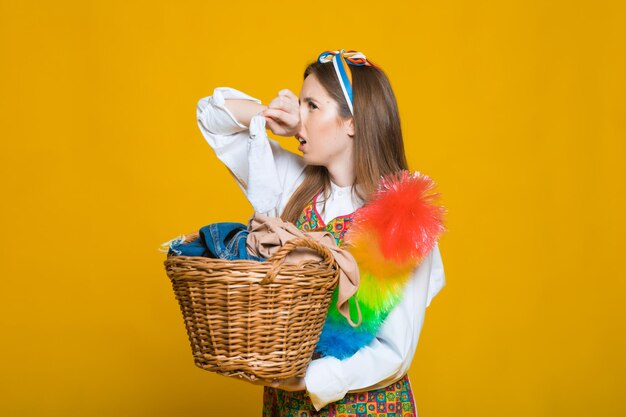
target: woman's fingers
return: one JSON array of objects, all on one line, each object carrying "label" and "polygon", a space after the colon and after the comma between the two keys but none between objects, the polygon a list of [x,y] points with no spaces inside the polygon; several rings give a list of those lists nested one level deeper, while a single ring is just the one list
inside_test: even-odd
[{"label": "woman's fingers", "polygon": [[294,112],[299,112],[299,100],[297,96],[289,90],[280,90],[282,91],[278,94],[285,98],[288,104],[289,108],[288,112],[296,111]]},{"label": "woman's fingers", "polygon": [[282,119],[285,112],[281,110],[277,109],[267,109],[263,111],[263,115],[267,117],[270,117],[276,120],[278,120]]},{"label": "woman's fingers", "polygon": [[298,102],[298,98],[293,92],[288,89],[284,89],[278,92],[279,95],[283,95],[296,102]]},{"label": "woman's fingers", "polygon": [[288,379],[273,381],[269,384],[272,387],[280,389],[287,391],[301,391],[306,389],[306,385],[304,379],[300,377],[293,377]]},{"label": "woman's fingers", "polygon": [[297,125],[299,118],[298,116],[291,113],[286,112],[280,109],[265,109],[262,114],[267,117],[270,117],[279,123],[289,125]]},{"label": "woman's fingers", "polygon": [[270,102],[268,108],[282,110],[288,113],[292,112],[294,107],[290,100],[283,96],[276,98]]},{"label": "woman's fingers", "polygon": [[265,116],[265,119],[267,127],[273,132],[275,133],[275,131],[277,127],[277,125],[275,121],[269,117]]},{"label": "woman's fingers", "polygon": [[300,124],[300,112],[298,98],[294,93],[287,89],[279,91],[278,96],[273,99],[262,113],[266,120],[267,127],[275,134],[283,136],[292,136],[296,134]]},{"label": "woman's fingers", "polygon": [[281,107],[283,103],[281,102],[283,101],[281,97],[279,96],[280,97],[276,97],[269,102],[268,108],[279,108]]},{"label": "woman's fingers", "polygon": [[287,112],[291,113],[297,111],[299,106],[298,97],[288,89],[284,89],[278,92],[278,96],[273,99],[270,103],[268,107],[271,108],[281,109]]},{"label": "woman's fingers", "polygon": [[298,126],[298,119],[280,110],[265,110],[262,114],[265,116],[266,124],[269,129],[275,134],[282,136],[293,136],[296,134]]},{"label": "woman's fingers", "polygon": [[284,124],[278,121],[271,117],[266,115],[265,118],[266,122],[266,126],[275,134],[283,136],[284,135],[286,135],[286,129]]}]

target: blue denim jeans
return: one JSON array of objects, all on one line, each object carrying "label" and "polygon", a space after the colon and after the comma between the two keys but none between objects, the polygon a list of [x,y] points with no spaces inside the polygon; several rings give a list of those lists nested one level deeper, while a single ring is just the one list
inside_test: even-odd
[{"label": "blue denim jeans", "polygon": [[185,244],[180,241],[175,241],[171,243],[168,254],[176,256],[200,256],[230,260],[244,260],[263,261],[266,259],[253,256],[248,254],[246,244],[247,237],[249,233],[245,224],[225,222],[212,224],[202,227],[199,231],[199,237],[195,240]]}]

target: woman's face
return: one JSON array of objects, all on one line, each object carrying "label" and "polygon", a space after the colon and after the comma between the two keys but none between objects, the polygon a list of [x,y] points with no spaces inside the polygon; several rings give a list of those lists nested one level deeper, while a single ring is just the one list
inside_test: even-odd
[{"label": "woman's face", "polygon": [[301,143],[298,149],[303,153],[303,159],[306,164],[324,166],[329,169],[334,166],[347,163],[352,156],[353,141],[351,135],[354,135],[352,120],[342,121],[338,114],[338,105],[329,95],[312,73],[304,81],[299,98],[301,122],[301,130],[296,134]]}]

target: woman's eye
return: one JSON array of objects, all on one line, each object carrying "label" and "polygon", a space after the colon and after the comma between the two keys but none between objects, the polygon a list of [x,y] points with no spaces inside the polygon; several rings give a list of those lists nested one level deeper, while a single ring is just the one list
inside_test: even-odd
[{"label": "woman's eye", "polygon": [[317,108],[317,106],[311,102],[309,102],[309,107],[312,108]]}]

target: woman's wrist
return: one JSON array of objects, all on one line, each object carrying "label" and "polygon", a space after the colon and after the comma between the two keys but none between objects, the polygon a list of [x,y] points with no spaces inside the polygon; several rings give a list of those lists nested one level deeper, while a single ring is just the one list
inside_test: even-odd
[{"label": "woman's wrist", "polygon": [[232,114],[238,122],[249,128],[252,117],[264,111],[268,107],[253,101],[245,99],[226,99],[224,105]]}]

